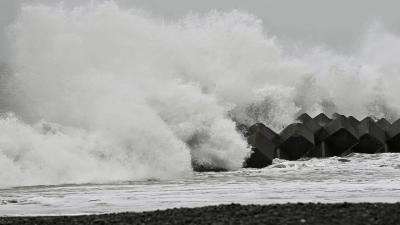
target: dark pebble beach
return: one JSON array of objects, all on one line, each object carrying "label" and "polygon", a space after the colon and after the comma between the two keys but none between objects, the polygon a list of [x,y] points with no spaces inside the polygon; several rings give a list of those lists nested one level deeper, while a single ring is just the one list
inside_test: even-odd
[{"label": "dark pebble beach", "polygon": [[363,225],[376,224],[389,225],[400,224],[400,203],[393,204],[377,203],[363,203],[317,204],[311,203],[303,204],[300,203],[296,204],[254,205],[241,205],[235,204],[227,205],[211,206],[196,208],[184,208],[152,211],[148,212],[134,213],[135,212],[95,215],[71,216],[22,217],[4,217],[0,218],[0,224],[17,225],[38,225],[90,224],[102,225],[107,224],[125,225],[132,224],[235,224],[256,224],[273,225],[284,224],[288,225],[301,224],[325,225],[335,224],[342,225],[346,224]]}]

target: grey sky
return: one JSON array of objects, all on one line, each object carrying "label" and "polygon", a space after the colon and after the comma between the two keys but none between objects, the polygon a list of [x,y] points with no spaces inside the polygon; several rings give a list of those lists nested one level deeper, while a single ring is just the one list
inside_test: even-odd
[{"label": "grey sky", "polygon": [[[280,38],[303,42],[306,44],[325,44],[338,50],[346,52],[354,46],[360,36],[374,21],[378,21],[388,30],[392,32],[400,33],[400,1],[392,0],[289,0],[116,0],[122,7],[138,7],[143,8],[155,14],[170,18],[180,17],[189,11],[204,12],[214,9],[228,10],[231,9],[238,9],[246,11],[256,15],[263,20],[266,30],[270,33],[276,35]],[[0,0],[0,28],[2,29],[14,20],[17,14],[19,6],[23,0]],[[4,57],[6,46],[4,42],[5,39],[4,32],[0,32],[0,57]],[[71,0],[63,2],[72,5],[87,2],[86,0]],[[59,0],[32,0],[24,2],[50,2],[55,3]]]}]

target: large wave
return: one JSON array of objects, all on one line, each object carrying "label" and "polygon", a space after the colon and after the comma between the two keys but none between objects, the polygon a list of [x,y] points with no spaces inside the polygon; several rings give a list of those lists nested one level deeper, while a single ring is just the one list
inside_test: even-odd
[{"label": "large wave", "polygon": [[250,124],[261,121],[277,131],[292,122],[298,113],[307,112],[311,114],[336,112],[354,115],[359,118],[369,115],[396,119],[400,110],[399,88],[400,52],[400,38],[375,27],[366,34],[357,51],[350,55],[341,55],[325,48],[292,51],[290,46],[283,46],[276,37],[270,36],[264,31],[262,22],[255,16],[235,10],[227,12],[214,11],[204,14],[191,13],[179,20],[167,21],[137,9],[122,9],[115,2],[92,3],[68,10],[61,5],[24,5],[18,18],[9,29],[11,55],[10,63],[0,77],[0,109],[3,113],[0,119],[0,177],[2,186],[91,182],[102,182],[156,178],[161,180],[191,174],[192,163],[231,170],[239,169],[249,152],[246,142],[236,129],[235,123]]}]

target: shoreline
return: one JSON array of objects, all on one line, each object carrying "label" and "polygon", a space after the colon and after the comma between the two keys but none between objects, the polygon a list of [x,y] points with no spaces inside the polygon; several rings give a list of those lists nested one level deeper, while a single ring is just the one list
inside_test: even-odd
[{"label": "shoreline", "polygon": [[244,205],[236,204],[212,206],[193,208],[178,208],[141,212],[130,212],[107,214],[101,214],[70,216],[7,217],[0,217],[0,224],[14,225],[15,224],[22,225],[41,224],[45,225],[84,224],[94,224],[98,225],[115,224],[224,224],[269,224],[273,225],[282,224],[319,224],[358,224],[362,225],[375,224],[400,224],[400,203],[296,203],[294,204],[289,203],[285,204],[257,205]]}]

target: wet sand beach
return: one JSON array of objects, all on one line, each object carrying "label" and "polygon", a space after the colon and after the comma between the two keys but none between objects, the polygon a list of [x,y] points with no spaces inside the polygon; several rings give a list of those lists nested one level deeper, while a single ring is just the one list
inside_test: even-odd
[{"label": "wet sand beach", "polygon": [[326,224],[350,224],[359,225],[380,224],[385,225],[396,224],[400,224],[400,203],[393,204],[377,203],[341,203],[337,204],[301,203],[296,204],[253,205],[243,205],[235,204],[203,207],[197,208],[179,208],[137,213],[121,213],[97,215],[65,216],[37,217],[6,217],[0,218],[0,224],[15,225],[35,224],[40,225],[94,224],[98,225],[109,224],[117,224],[121,225],[136,224],[259,224],[270,225],[284,224],[288,225],[303,224],[317,225]]}]

